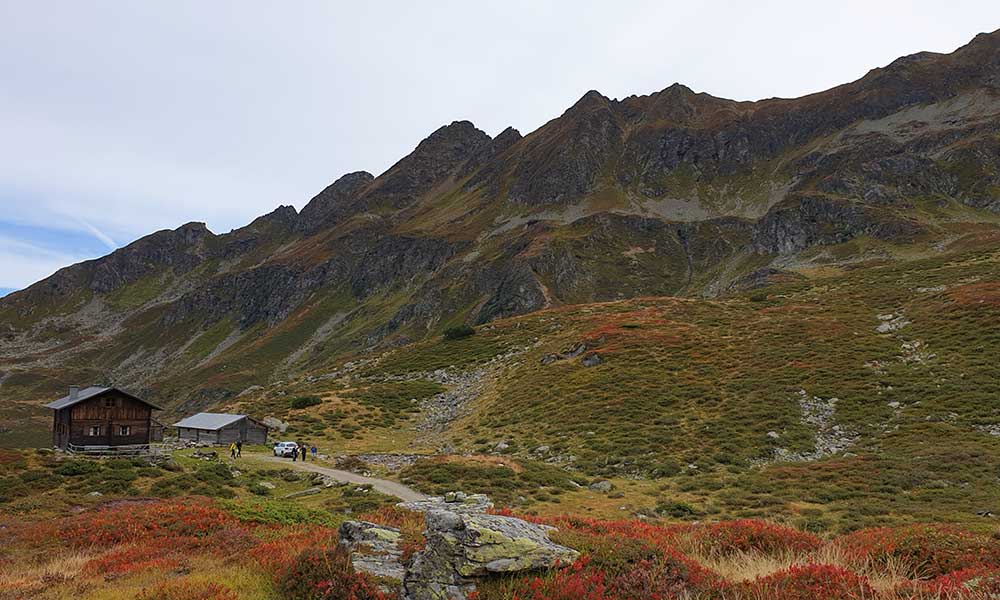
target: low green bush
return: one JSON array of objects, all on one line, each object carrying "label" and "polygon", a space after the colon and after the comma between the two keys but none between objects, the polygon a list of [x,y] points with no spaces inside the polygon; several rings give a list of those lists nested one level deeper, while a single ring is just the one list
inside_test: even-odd
[{"label": "low green bush", "polygon": [[299,396],[292,399],[289,406],[293,409],[302,409],[320,404],[323,402],[319,397],[313,396]]},{"label": "low green bush", "polygon": [[455,340],[469,337],[475,334],[475,330],[472,326],[464,325],[455,326],[445,329],[443,335],[445,339],[451,340]]},{"label": "low green bush", "polygon": [[55,470],[55,473],[66,476],[78,476],[97,472],[101,470],[101,464],[95,461],[79,460],[72,460],[61,463]]},{"label": "low green bush", "polygon": [[275,524],[286,525],[301,524],[336,525],[337,521],[332,514],[327,511],[305,507],[292,502],[284,501],[256,499],[252,500],[225,501],[220,504],[225,510],[241,521],[265,524]]}]

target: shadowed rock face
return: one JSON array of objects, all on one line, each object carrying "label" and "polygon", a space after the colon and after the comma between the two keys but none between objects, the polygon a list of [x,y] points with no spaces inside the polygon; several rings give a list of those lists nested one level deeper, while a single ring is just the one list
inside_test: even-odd
[{"label": "shadowed rock face", "polygon": [[401,585],[406,572],[402,563],[401,534],[398,529],[363,521],[347,521],[341,525],[338,531],[339,543],[350,552],[354,568],[358,571],[367,573],[383,580],[388,579]]},{"label": "shadowed rock face", "polygon": [[[294,375],[343,354],[361,352],[417,339],[458,318],[474,324],[550,306],[648,295],[713,294],[766,282],[770,260],[788,260],[816,245],[837,244],[862,236],[898,244],[930,239],[944,229],[919,206],[955,207],[972,221],[1000,211],[1000,33],[981,35],[952,54],[921,53],[900,59],[849,84],[801,98],[738,102],[695,92],[677,83],[652,95],[613,100],[591,90],[559,117],[524,137],[511,127],[492,138],[466,120],[442,126],[378,178],[362,170],[342,176],[307,203],[300,213],[286,205],[229,234],[215,235],[199,223],[151,234],[103,258],[68,267],[33,286],[0,300],[0,356],[13,357],[0,367],[13,371],[75,366],[113,380],[127,374],[132,387],[152,386],[184,376],[185,388],[151,400],[178,404],[201,389],[213,402],[270,379]],[[253,353],[254,369],[221,371],[223,362],[243,363]],[[125,372],[122,363],[142,364]]]}]

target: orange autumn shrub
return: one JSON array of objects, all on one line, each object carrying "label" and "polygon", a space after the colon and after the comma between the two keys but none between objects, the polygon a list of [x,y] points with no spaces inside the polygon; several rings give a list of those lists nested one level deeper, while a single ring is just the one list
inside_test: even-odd
[{"label": "orange autumn shrub", "polygon": [[136,571],[152,569],[172,569],[181,564],[180,558],[172,547],[157,543],[153,545],[130,545],[117,547],[106,553],[87,562],[83,568],[83,572],[88,575],[111,575],[118,576]]},{"label": "orange autumn shrub", "polygon": [[566,568],[549,570],[545,575],[511,580],[504,589],[474,594],[473,598],[480,600],[677,600],[692,598],[706,600],[727,598],[728,585],[709,571],[678,555],[674,555],[640,563],[630,570],[614,576],[599,568],[595,568],[586,556]]},{"label": "orange autumn shrub", "polygon": [[757,520],[738,520],[694,525],[689,529],[692,540],[701,553],[708,555],[730,555],[740,553],[758,553],[772,555],[790,552],[794,553],[811,552],[822,546],[822,540],[815,535],[769,522]]},{"label": "orange autumn shrub", "polygon": [[871,600],[877,597],[876,591],[869,585],[867,579],[852,572],[836,566],[808,564],[809,565],[796,565],[784,570],[762,577],[744,585],[742,596],[752,600]]},{"label": "orange autumn shrub", "polygon": [[561,531],[572,531],[591,534],[598,536],[606,536],[644,541],[660,549],[675,549],[678,545],[679,538],[687,526],[681,525],[655,525],[644,521],[626,520],[613,521],[565,516],[544,519],[521,515],[511,515],[537,523],[545,524],[555,527]]},{"label": "orange autumn shrub", "polygon": [[996,540],[948,525],[938,524],[922,524],[890,528],[886,527],[861,530],[838,538],[833,542],[842,549],[851,564],[883,566],[893,562],[899,562],[922,578],[932,578],[963,569],[978,566],[1000,566],[1000,545]]},{"label": "orange autumn shrub", "polygon": [[941,600],[974,600],[992,598],[1000,598],[1000,568],[994,567],[975,566],[939,576],[929,581],[913,582],[908,582],[898,587],[895,594],[899,600],[921,600],[925,598],[933,598]]},{"label": "orange autumn shrub", "polygon": [[265,529],[262,534],[263,539],[255,547],[248,551],[246,555],[252,563],[261,567],[264,571],[273,574],[275,578],[279,578],[281,572],[305,550],[311,548],[330,548],[337,545],[337,531],[331,528],[311,525],[305,526],[286,526]]},{"label": "orange autumn shrub", "polygon": [[384,594],[367,574],[355,572],[349,553],[341,547],[331,549],[323,549],[309,548],[301,553],[278,574],[279,588],[284,599],[291,600],[389,600],[395,598],[395,594]]},{"label": "orange autumn shrub", "polygon": [[238,529],[242,526],[233,516],[211,505],[210,501],[203,499],[189,499],[182,501],[150,502],[111,505],[50,522],[42,529],[47,529],[59,539],[74,547],[106,547],[148,538],[200,538],[215,534],[226,528]]}]

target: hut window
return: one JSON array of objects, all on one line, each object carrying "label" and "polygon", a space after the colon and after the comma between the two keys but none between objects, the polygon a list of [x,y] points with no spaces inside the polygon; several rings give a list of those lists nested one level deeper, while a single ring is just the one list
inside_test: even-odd
[{"label": "hut window", "polygon": [[129,436],[131,433],[131,427],[127,425],[121,425],[119,428],[119,435],[122,436]]},{"label": "hut window", "polygon": [[100,436],[101,434],[101,429],[102,429],[100,425],[95,425],[97,426],[90,426],[88,435],[91,436]]},{"label": "hut window", "polygon": [[106,398],[105,401],[105,407],[115,407],[116,403],[115,399],[113,398]]}]

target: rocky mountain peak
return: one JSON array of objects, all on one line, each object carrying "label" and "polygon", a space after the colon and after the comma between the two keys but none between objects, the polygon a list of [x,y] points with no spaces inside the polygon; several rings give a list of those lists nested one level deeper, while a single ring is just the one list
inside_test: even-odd
[{"label": "rocky mountain peak", "polygon": [[283,226],[290,227],[294,225],[298,218],[298,213],[294,207],[290,205],[280,205],[271,212],[261,216],[256,219],[251,223],[251,227],[256,226]]},{"label": "rocky mountain peak", "polygon": [[347,195],[355,193],[360,190],[360,188],[374,180],[374,176],[370,173],[366,171],[357,171],[342,175],[329,186],[323,190],[322,194]]},{"label": "rocky mountain peak", "polygon": [[196,243],[202,239],[214,235],[207,227],[204,222],[189,222],[179,227],[174,230],[178,235],[182,239],[188,243]]},{"label": "rocky mountain peak", "polygon": [[365,186],[374,181],[374,175],[365,171],[357,171],[343,175],[310,200],[299,214],[299,229],[306,232],[314,231],[329,221],[332,216],[348,206],[352,198],[358,196]]},{"label": "rocky mountain peak", "polygon": [[[488,143],[480,146],[470,159],[464,163],[458,173],[460,178],[470,174],[484,166],[489,164],[497,157],[522,139],[520,132],[514,128],[509,126]],[[489,172],[482,172],[466,187],[473,187],[489,175]]]},{"label": "rocky mountain peak", "polygon": [[397,208],[404,206],[456,171],[458,167],[474,156],[477,151],[490,143],[491,137],[464,119],[439,128],[418,144],[414,151],[402,159],[375,180],[371,189],[366,192],[364,206],[369,207],[376,204],[385,204]]},{"label": "rocky mountain peak", "polygon": [[496,145],[508,146],[513,143],[519,140],[523,137],[519,131],[511,126],[509,126],[494,138],[493,143]]},{"label": "rocky mountain peak", "polygon": [[611,106],[612,100],[595,90],[590,90],[583,95],[578,101],[565,111],[564,116],[568,115],[584,113]]},{"label": "rocky mountain peak", "polygon": [[473,147],[481,145],[487,142],[491,139],[489,135],[479,129],[471,122],[467,120],[460,120],[441,127],[433,132],[417,146],[415,153],[440,151],[444,149],[455,148]]}]

